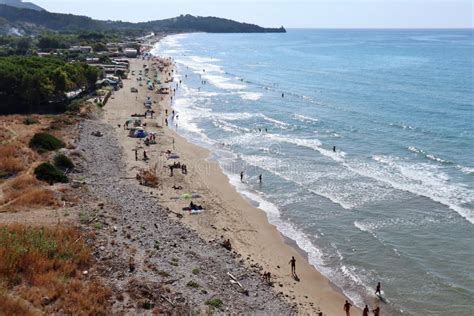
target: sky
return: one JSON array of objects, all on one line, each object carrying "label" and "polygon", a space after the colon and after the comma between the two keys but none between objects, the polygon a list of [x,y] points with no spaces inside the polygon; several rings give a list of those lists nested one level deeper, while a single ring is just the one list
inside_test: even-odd
[{"label": "sky", "polygon": [[243,22],[253,23],[267,27],[278,27],[282,25],[288,28],[470,28],[474,27],[474,0],[116,0],[115,0],[28,0],[52,12],[69,13],[89,16],[96,19],[138,22],[168,18],[177,16],[181,14],[189,14],[203,16],[215,16],[232,19]]}]

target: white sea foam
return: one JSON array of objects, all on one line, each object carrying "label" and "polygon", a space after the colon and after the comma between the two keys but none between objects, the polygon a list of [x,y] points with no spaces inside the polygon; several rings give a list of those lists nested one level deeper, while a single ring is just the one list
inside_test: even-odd
[{"label": "white sea foam", "polygon": [[428,159],[441,163],[451,163],[448,161],[443,159],[432,154],[429,154],[425,151],[414,146],[411,146],[407,149],[415,153],[420,154]]},{"label": "white sea foam", "polygon": [[306,122],[304,123],[311,122],[319,122],[319,120],[318,119],[303,115],[295,114],[293,117],[298,120],[302,122]]},{"label": "white sea foam", "polygon": [[246,85],[239,83],[234,82],[231,78],[220,75],[211,74],[207,73],[208,74],[202,75],[202,78],[206,80],[217,88],[227,90],[240,90],[245,89]]},{"label": "white sea foam", "polygon": [[267,134],[266,137],[276,141],[289,143],[304,147],[306,147],[317,151],[321,154],[332,159],[333,160],[339,162],[343,162],[346,155],[345,152],[340,151],[336,152],[332,151],[333,150],[328,150],[322,147],[322,143],[317,139],[309,139],[293,138],[275,134]]},{"label": "white sea foam", "polygon": [[215,119],[214,118],[213,123],[216,127],[223,129],[225,131],[235,133],[247,133],[251,131],[247,128],[239,126],[236,125],[231,123],[224,120]]},{"label": "white sea foam", "polygon": [[241,99],[251,101],[256,101],[260,99],[263,95],[262,93],[254,92],[247,92],[243,91],[238,93],[240,95]]},{"label": "white sea foam", "polygon": [[260,114],[260,115],[263,119],[276,125],[283,128],[287,128],[291,125],[289,124],[267,116],[263,114]]},{"label": "white sea foam", "polygon": [[429,198],[432,200],[447,206],[456,212],[470,222],[474,223],[474,211],[462,205],[474,202],[474,192],[462,185],[451,182],[449,176],[444,173],[434,165],[408,162],[393,157],[376,155],[372,159],[382,165],[370,167],[366,165],[362,168],[348,166],[362,175],[373,178],[379,181],[389,184],[395,188]]},{"label": "white sea foam", "polygon": [[309,166],[305,163],[300,163],[284,156],[277,158],[273,156],[251,155],[242,155],[239,157],[251,166],[256,166],[269,172],[287,181],[295,184],[319,196],[324,197],[345,209],[349,210],[364,204],[386,199],[393,191],[385,187],[381,187],[376,184],[370,183],[361,179],[356,182],[357,175],[348,171],[342,171],[335,167],[326,168],[322,170]]},{"label": "white sea foam", "polygon": [[198,63],[204,64],[212,62],[219,62],[220,60],[220,59],[208,57],[196,56],[189,56],[190,59],[195,62]]},{"label": "white sea foam", "polygon": [[460,165],[455,166],[462,172],[466,174],[474,174],[474,167],[468,167]]}]

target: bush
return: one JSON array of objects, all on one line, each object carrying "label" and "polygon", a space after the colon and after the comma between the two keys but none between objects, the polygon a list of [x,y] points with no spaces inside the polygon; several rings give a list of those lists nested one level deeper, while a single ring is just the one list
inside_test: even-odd
[{"label": "bush", "polygon": [[65,146],[64,142],[63,142],[52,135],[51,135],[47,133],[36,133],[32,138],[30,141],[29,145],[30,147],[39,151],[51,151],[59,149],[65,147]]},{"label": "bush", "polygon": [[201,287],[200,286],[197,282],[193,281],[189,281],[187,284],[188,287],[197,288]]},{"label": "bush", "polygon": [[39,124],[39,121],[31,117],[26,117],[23,122],[26,125],[30,125]]},{"label": "bush", "polygon": [[59,182],[60,183],[66,183],[69,181],[67,177],[63,174],[61,170],[58,169],[53,165],[49,163],[43,163],[36,167],[34,171],[37,179],[40,180],[45,181],[51,184]]},{"label": "bush", "polygon": [[71,102],[69,105],[67,105],[66,109],[71,112],[76,113],[80,112],[81,107],[87,102],[88,98],[89,97],[81,97],[83,98],[76,99],[72,101]]},{"label": "bush", "polygon": [[59,154],[54,157],[54,165],[58,168],[63,170],[72,169],[74,168],[74,165],[70,158],[69,158],[63,154]]},{"label": "bush", "polygon": [[206,305],[208,305],[212,306],[216,308],[220,308],[223,304],[222,300],[221,300],[218,298],[213,298],[215,299],[211,299],[207,301],[206,300]]}]

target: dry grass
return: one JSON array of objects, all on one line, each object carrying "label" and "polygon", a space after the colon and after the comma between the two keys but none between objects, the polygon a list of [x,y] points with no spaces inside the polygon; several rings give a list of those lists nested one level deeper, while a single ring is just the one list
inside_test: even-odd
[{"label": "dry grass", "polygon": [[[107,306],[110,295],[110,291],[98,283],[83,278],[82,271],[89,269],[92,262],[90,251],[81,239],[78,231],[68,228],[49,229],[45,228],[28,228],[20,225],[0,227],[0,281],[10,293],[14,293],[20,300],[28,301],[32,306],[47,314],[55,313],[68,314],[101,315],[109,314]],[[0,305],[0,314],[7,313],[11,308]],[[9,299],[7,306],[14,306],[20,302]]]},{"label": "dry grass", "polygon": [[59,205],[55,192],[44,187],[44,184],[31,175],[27,174],[23,174],[5,183],[3,190],[4,194],[3,204],[8,204],[3,207],[3,211],[18,211],[25,208],[29,209],[32,207],[53,207]]},{"label": "dry grass", "polygon": [[0,171],[11,173],[16,173],[21,171],[24,170],[25,166],[23,162],[20,159],[16,158],[0,156]]},{"label": "dry grass", "polygon": [[19,176],[18,176],[13,179],[10,181],[8,183],[5,187],[4,191],[10,191],[13,195],[15,191],[22,191],[26,189],[38,186],[41,182],[38,180],[33,176],[29,174],[24,174]]},{"label": "dry grass", "polygon": [[2,144],[7,142],[14,137],[11,132],[11,131],[4,127],[0,126],[0,144]]},{"label": "dry grass", "polygon": [[31,188],[25,191],[10,205],[15,207],[22,206],[31,207],[35,206],[39,207],[43,206],[48,207],[58,206],[58,202],[53,191],[43,188]]},{"label": "dry grass", "polygon": [[25,169],[25,164],[21,156],[19,148],[21,148],[18,145],[9,144],[5,145],[0,145],[0,171],[12,173],[16,173],[21,171]]},{"label": "dry grass", "polygon": [[23,316],[25,316],[34,315],[34,314],[26,304],[20,300],[15,298],[10,297],[10,296],[5,293],[0,293],[0,315]]}]

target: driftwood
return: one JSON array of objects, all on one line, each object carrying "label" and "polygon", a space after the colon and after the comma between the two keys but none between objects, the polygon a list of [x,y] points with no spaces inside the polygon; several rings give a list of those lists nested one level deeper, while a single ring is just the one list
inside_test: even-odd
[{"label": "driftwood", "polygon": [[227,275],[231,278],[230,283],[233,284],[237,284],[241,289],[243,294],[247,295],[245,296],[249,296],[249,294],[248,290],[246,290],[238,280],[229,272],[227,272]]},{"label": "driftwood", "polygon": [[175,304],[170,300],[166,297],[162,295],[159,296],[166,301],[174,307],[175,307]]},{"label": "driftwood", "polygon": [[93,222],[97,219],[98,215],[95,216],[86,223],[89,224]]}]

